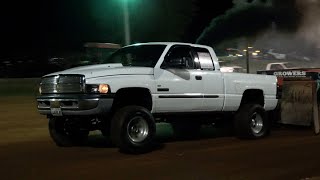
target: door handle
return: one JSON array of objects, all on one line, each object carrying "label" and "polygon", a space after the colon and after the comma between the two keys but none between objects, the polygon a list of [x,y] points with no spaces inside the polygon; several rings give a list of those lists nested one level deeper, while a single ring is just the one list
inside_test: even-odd
[{"label": "door handle", "polygon": [[196,77],[195,75],[195,79],[198,80],[202,80],[202,76],[197,75]]}]

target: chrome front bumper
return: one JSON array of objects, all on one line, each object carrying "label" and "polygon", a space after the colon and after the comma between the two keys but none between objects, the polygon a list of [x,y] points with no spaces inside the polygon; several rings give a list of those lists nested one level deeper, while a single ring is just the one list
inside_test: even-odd
[{"label": "chrome front bumper", "polygon": [[61,116],[64,115],[95,115],[104,114],[110,112],[113,102],[113,95],[99,95],[77,94],[54,94],[52,95],[46,95],[38,96],[37,99],[38,104],[37,107],[40,114],[47,115]]}]

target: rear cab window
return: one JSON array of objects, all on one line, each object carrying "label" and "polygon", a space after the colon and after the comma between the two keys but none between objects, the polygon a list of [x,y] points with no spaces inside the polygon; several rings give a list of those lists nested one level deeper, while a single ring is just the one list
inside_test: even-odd
[{"label": "rear cab window", "polygon": [[209,49],[198,47],[193,47],[193,50],[195,54],[195,62],[198,67],[198,69],[205,70],[209,70],[211,71],[215,69],[214,64],[213,66],[213,61],[210,52],[207,50]]}]

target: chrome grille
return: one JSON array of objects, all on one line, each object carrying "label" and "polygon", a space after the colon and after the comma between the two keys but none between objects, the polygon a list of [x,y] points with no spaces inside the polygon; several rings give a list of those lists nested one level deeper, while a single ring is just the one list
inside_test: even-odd
[{"label": "chrome grille", "polygon": [[50,76],[42,78],[40,85],[42,94],[51,93],[80,93],[84,92],[85,88],[85,80],[83,75],[57,75],[55,76]]}]

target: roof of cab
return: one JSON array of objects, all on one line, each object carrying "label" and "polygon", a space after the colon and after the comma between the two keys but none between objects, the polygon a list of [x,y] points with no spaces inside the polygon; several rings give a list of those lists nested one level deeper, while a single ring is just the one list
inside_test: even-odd
[{"label": "roof of cab", "polygon": [[187,45],[196,47],[211,48],[210,46],[198,44],[191,43],[175,42],[146,42],[144,43],[137,43],[125,46],[124,47],[134,46],[141,45]]}]

